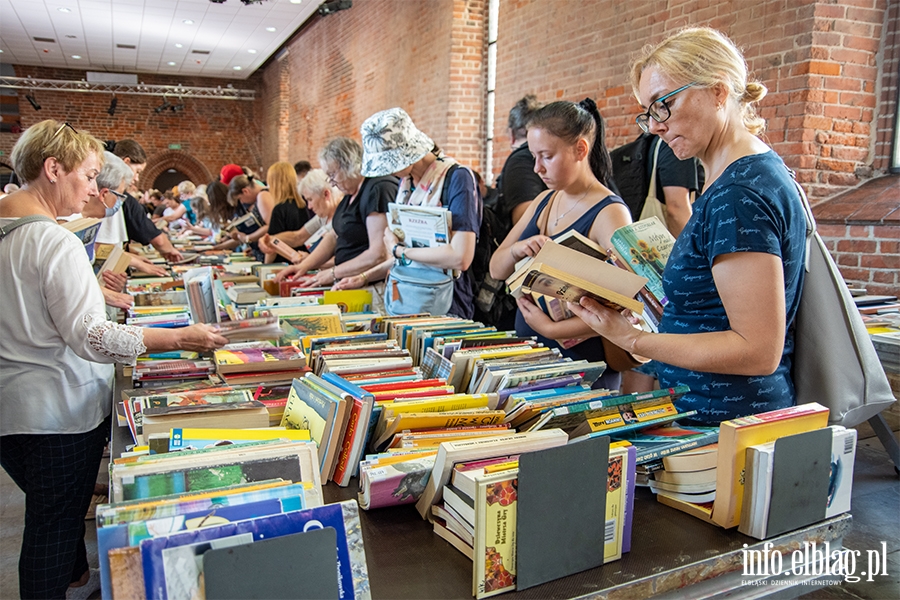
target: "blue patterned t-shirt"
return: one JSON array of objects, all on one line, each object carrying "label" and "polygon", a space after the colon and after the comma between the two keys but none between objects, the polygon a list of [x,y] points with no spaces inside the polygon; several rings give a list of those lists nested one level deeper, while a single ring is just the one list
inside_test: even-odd
[{"label": "blue patterned t-shirt", "polygon": [[688,370],[663,363],[657,368],[661,387],[688,385],[692,390],[676,403],[683,410],[698,410],[696,420],[714,424],[741,416],[792,406],[796,400],[790,373],[793,339],[788,330],[797,312],[804,271],[806,220],[797,191],[783,162],[773,151],[767,153],[742,157],[727,167],[724,173],[696,200],[691,218],[674,245],[663,276],[663,283],[669,302],[665,309],[660,331],[666,333],[697,333],[730,330],[729,321],[714,282],[712,271],[714,259],[720,255],[738,252],[758,252],[776,255],[782,258],[785,286],[786,326],[784,350],[779,366],[773,374],[765,376],[726,375]]}]

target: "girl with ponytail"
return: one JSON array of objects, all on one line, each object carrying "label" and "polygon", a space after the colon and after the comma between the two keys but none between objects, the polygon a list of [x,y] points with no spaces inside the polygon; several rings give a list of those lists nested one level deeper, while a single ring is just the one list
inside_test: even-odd
[{"label": "girl with ponytail", "polygon": [[[535,255],[546,241],[573,229],[605,248],[610,247],[611,234],[618,228],[631,223],[628,207],[611,189],[611,161],[604,142],[605,132],[603,120],[593,100],[588,98],[579,103],[560,101],[546,105],[534,113],[528,123],[528,147],[535,159],[534,170],[549,188],[547,193],[537,198],[518,221],[490,260],[491,277],[501,280],[511,275],[518,260]],[[523,297],[518,300],[516,330],[519,335],[537,335],[546,346],[560,348],[563,354],[574,359],[604,360],[603,341],[585,322],[576,317],[554,322],[529,298]],[[619,388],[620,375],[608,368],[596,385],[613,389]]]}]

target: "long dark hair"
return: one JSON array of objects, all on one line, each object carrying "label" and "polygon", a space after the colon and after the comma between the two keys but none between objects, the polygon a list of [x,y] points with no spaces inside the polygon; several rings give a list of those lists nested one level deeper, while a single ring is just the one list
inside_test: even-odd
[{"label": "long dark hair", "polygon": [[232,205],[229,200],[229,191],[228,186],[217,180],[209,183],[206,192],[209,203],[211,220],[221,227],[233,219],[235,211],[235,205]]},{"label": "long dark hair", "polygon": [[585,137],[590,143],[589,164],[594,175],[602,184],[608,187],[612,179],[612,162],[605,144],[605,124],[594,101],[590,98],[586,98],[577,104],[569,101],[559,101],[548,104],[536,111],[528,121],[528,127],[543,129],[572,145],[581,137]]}]

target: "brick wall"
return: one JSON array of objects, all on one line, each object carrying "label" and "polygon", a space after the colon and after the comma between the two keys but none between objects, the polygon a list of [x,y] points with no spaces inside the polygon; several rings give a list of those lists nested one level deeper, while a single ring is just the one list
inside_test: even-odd
[{"label": "brick wall", "polygon": [[897,295],[900,291],[900,240],[897,226],[826,224],[819,223],[818,228],[819,233],[839,267],[841,273],[848,284],[866,288],[869,294]]},{"label": "brick wall", "polygon": [[[891,114],[889,85],[882,84],[882,95],[876,98],[877,81],[896,81],[897,0],[810,1],[784,0],[671,0],[667,2],[636,2],[561,0],[550,11],[541,0],[513,0],[500,3],[497,91],[494,138],[504,140],[507,112],[523,94],[534,92],[544,102],[560,99],[577,100],[589,95],[595,98],[608,124],[607,146],[615,147],[634,138],[639,132],[632,120],[639,111],[628,79],[631,61],[644,44],[655,43],[686,25],[710,25],[728,34],[743,50],[752,72],[770,89],[761,106],[761,114],[768,119],[767,140],[797,173],[814,201],[856,184],[885,166],[872,145],[876,114]],[[501,142],[496,148],[493,171],[498,173],[509,151]],[[882,37],[893,39],[892,62],[882,59]],[[888,127],[886,117],[877,126]]]},{"label": "brick wall", "polygon": [[[23,128],[49,118],[67,121],[103,140],[133,138],[141,143],[148,155],[148,176],[153,165],[165,163],[167,169],[174,155],[170,153],[169,144],[181,144],[181,152],[196,159],[212,174],[217,174],[224,164],[232,162],[255,167],[263,165],[259,119],[253,102],[191,98],[184,98],[185,110],[176,114],[168,111],[158,114],[152,110],[163,102],[160,96],[119,95],[115,116],[108,116],[107,111],[112,96],[107,94],[38,90],[33,92],[43,109],[36,112],[24,98],[26,90],[18,90],[20,114]],[[203,78],[182,78],[141,74],[138,80],[149,85],[176,85],[210,87],[232,85],[250,89],[256,85],[257,75],[247,82]],[[37,79],[80,80],[86,78],[85,71],[24,66],[15,66],[17,77],[31,76]],[[11,133],[0,133],[0,147],[6,159],[19,135]],[[186,173],[199,171],[195,165],[187,164],[181,170]],[[169,102],[178,103],[177,97],[168,96]],[[149,186],[152,182],[147,177],[143,183]]]},{"label": "brick wall", "polygon": [[290,161],[306,159],[316,165],[319,150],[328,139],[337,136],[347,136],[360,140],[359,127],[364,119],[378,111],[397,106],[404,108],[419,127],[450,153],[456,149],[449,136],[450,108],[451,31],[457,2],[412,2],[401,0],[357,0],[351,10],[341,11],[325,17],[315,17],[297,38],[287,46],[291,86],[288,132]]},{"label": "brick wall", "polygon": [[887,8],[884,13],[883,39],[882,50],[878,57],[881,61],[879,86],[880,92],[874,140],[874,161],[873,166],[876,170],[885,171],[890,168],[890,159],[893,147],[894,128],[900,126],[896,121],[898,96],[900,92],[900,28],[900,0],[889,0]]}]

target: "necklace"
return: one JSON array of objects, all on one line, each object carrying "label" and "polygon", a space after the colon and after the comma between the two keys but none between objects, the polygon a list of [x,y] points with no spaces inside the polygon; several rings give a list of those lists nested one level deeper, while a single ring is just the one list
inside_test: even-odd
[{"label": "necklace", "polygon": [[574,208],[578,206],[579,204],[593,188],[593,183],[591,185],[573,205],[563,213],[559,215],[559,208],[557,205],[557,215],[555,219],[553,225],[555,229],[560,220],[571,212]]}]

